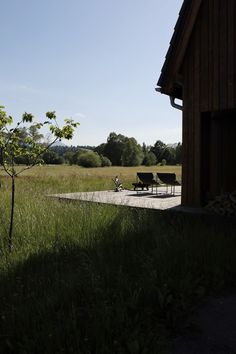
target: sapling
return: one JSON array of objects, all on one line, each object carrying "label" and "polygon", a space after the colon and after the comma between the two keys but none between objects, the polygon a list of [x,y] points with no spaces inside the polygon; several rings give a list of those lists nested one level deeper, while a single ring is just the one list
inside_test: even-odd
[{"label": "sapling", "polygon": [[[65,119],[62,128],[58,125],[55,111],[46,113],[46,119],[42,122],[34,122],[34,116],[30,113],[24,113],[21,120],[16,123],[14,127],[10,128],[13,124],[13,118],[5,113],[4,106],[0,106],[0,164],[5,172],[11,179],[11,207],[8,236],[8,250],[11,251],[13,246],[12,238],[13,232],[14,213],[15,201],[15,178],[24,171],[32,168],[36,165],[43,163],[43,154],[57,141],[62,139],[72,139],[75,129],[80,124],[70,119]],[[44,144],[40,143],[39,139],[35,139],[35,134],[32,134],[44,126],[47,126],[52,135],[51,141]],[[31,134],[29,134],[22,135],[22,123],[33,123],[33,128],[31,128]],[[27,166],[16,167],[16,159],[22,158],[27,161]]]}]

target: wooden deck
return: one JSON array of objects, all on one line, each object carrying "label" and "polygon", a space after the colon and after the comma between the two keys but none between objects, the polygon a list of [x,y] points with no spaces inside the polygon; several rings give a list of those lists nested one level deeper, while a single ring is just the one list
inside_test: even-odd
[{"label": "wooden deck", "polygon": [[132,207],[154,209],[164,210],[181,206],[181,187],[176,187],[175,196],[166,193],[166,187],[160,187],[157,189],[157,193],[153,193],[145,191],[141,191],[137,192],[132,190],[124,190],[120,192],[116,192],[112,190],[106,191],[82,192],[74,193],[54,194],[49,196],[60,200],[83,201],[101,203],[109,204],[114,205],[120,205]]}]

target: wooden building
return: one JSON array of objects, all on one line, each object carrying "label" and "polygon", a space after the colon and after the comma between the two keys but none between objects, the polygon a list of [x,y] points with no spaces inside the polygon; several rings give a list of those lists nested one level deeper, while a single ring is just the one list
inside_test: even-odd
[{"label": "wooden building", "polygon": [[185,0],[180,11],[179,15],[158,83],[157,91],[170,96],[173,104],[177,98],[182,100],[183,120],[183,161],[182,184],[182,204],[192,206],[203,205],[222,193],[236,191],[236,0]]}]

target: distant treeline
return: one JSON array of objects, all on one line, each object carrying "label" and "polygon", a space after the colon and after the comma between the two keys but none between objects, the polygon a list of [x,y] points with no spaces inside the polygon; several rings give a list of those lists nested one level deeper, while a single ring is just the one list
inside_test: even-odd
[{"label": "distant treeline", "polygon": [[168,145],[159,140],[157,140],[153,146],[144,144],[142,146],[138,144],[135,138],[130,138],[123,135],[112,132],[109,135],[106,143],[103,143],[95,147],[89,146],[79,146],[75,147],[61,146],[53,146],[43,157],[46,164],[55,164],[60,163],[75,164],[86,167],[115,166],[137,166],[141,165],[150,166],[158,164],[163,165],[172,165],[181,164],[181,159],[182,143],[177,143],[172,145]]},{"label": "distant treeline", "polygon": [[[115,166],[139,166],[141,165],[150,166],[158,164],[163,165],[172,165],[181,164],[181,158],[182,144],[180,143],[169,145],[165,144],[161,140],[157,140],[154,145],[138,144],[135,138],[130,138],[123,135],[113,132],[109,134],[106,142],[96,146],[73,146],[57,145],[51,146],[49,150],[42,155],[42,158],[46,164],[67,164],[74,165],[74,164],[86,167]],[[44,144],[45,138],[38,130],[36,126],[33,126],[29,128],[21,128],[22,140],[29,134],[31,138],[35,139],[35,142]],[[19,157],[14,161],[18,164],[28,164],[27,158]]]}]

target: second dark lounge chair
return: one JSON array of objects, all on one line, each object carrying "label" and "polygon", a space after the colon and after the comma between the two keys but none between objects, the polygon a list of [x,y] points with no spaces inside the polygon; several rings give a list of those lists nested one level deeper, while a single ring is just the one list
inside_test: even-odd
[{"label": "second dark lounge chair", "polygon": [[167,191],[168,194],[168,186],[171,186],[171,194],[175,195],[175,186],[180,186],[181,184],[177,181],[175,173],[159,173],[158,171],[157,176],[161,183],[166,185]]}]

